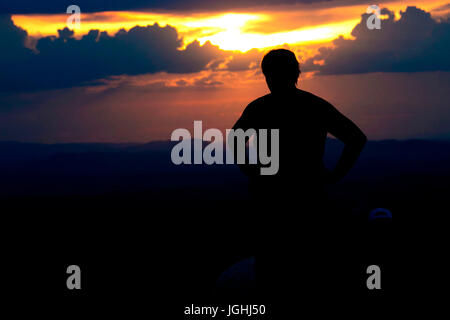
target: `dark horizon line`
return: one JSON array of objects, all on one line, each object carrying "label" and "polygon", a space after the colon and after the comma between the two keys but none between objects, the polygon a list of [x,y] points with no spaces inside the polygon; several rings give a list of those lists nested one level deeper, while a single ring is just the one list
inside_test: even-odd
[{"label": "dark horizon line", "polygon": [[[165,140],[152,140],[144,142],[75,142],[56,142],[52,143],[40,142],[27,141],[13,140],[0,140],[0,144],[23,144],[46,145],[50,145],[48,146],[57,145],[106,145],[127,146],[136,145],[134,146],[143,145],[157,143],[176,143],[180,141],[172,141],[169,139]],[[368,142],[373,142],[377,143],[386,142],[441,142],[450,143],[450,138],[414,138],[400,139],[388,138],[386,139],[369,139]],[[328,136],[327,139],[334,140],[339,140],[335,138]],[[204,142],[209,144],[212,141],[201,140]],[[192,138],[188,140],[198,140],[193,138]]]}]

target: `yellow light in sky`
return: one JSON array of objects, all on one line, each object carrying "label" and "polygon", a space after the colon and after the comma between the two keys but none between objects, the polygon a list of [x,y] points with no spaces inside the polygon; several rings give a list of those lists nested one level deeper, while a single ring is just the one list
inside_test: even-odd
[{"label": "yellow light in sky", "polygon": [[249,33],[241,32],[241,28],[228,28],[213,35],[197,38],[202,45],[207,40],[225,50],[239,50],[244,52],[254,48],[260,48],[260,49],[287,44],[295,44],[319,42],[329,41],[335,38],[339,35],[348,35],[354,26],[360,20],[351,20],[340,23],[311,28],[307,28],[283,32],[267,34],[255,33]]},{"label": "yellow light in sky", "polygon": [[266,16],[261,14],[253,14],[231,13],[226,13],[226,14],[205,18],[201,18],[196,20],[192,20],[185,22],[185,26],[194,28],[205,27],[217,27],[225,29],[240,29],[250,21],[253,20],[262,20],[266,19]]},{"label": "yellow light in sky", "polygon": [[[75,36],[79,37],[93,29],[105,30],[111,35],[123,28],[128,30],[137,25],[145,26],[157,23],[162,26],[170,25],[176,28],[185,46],[196,39],[202,44],[208,41],[224,50],[234,50],[247,51],[253,48],[263,49],[286,44],[315,44],[329,41],[341,35],[349,37],[352,29],[360,20],[360,15],[366,11],[367,5],[356,5],[337,8],[318,9],[309,11],[293,7],[291,11],[276,10],[253,13],[196,13],[192,14],[180,13],[114,12],[82,13],[81,18],[81,28],[75,31]],[[57,34],[57,30],[66,27],[67,14],[33,15],[16,15],[12,17],[15,24],[27,30],[29,35],[37,37]],[[428,11],[445,4],[449,0],[432,0],[428,1],[410,0],[408,5],[416,5]],[[397,15],[400,10],[405,10],[406,5],[396,1],[382,5],[396,11]],[[283,29],[282,25],[292,13],[300,14],[290,20],[293,24],[288,28]],[[314,23],[314,16],[321,18],[320,23]],[[264,32],[270,29],[272,32]]]},{"label": "yellow light in sky", "polygon": [[[81,28],[75,32],[76,36],[80,36],[92,29],[107,30],[111,35],[122,28],[129,29],[137,25],[145,26],[156,22],[163,26],[168,24],[175,27],[184,40],[184,46],[196,39],[202,44],[208,41],[224,50],[232,50],[247,51],[253,48],[261,49],[286,44],[290,44],[325,41],[330,40],[341,34],[348,35],[358,19],[320,26],[273,33],[262,33],[245,31],[254,22],[263,22],[270,19],[268,14],[229,13],[212,15],[196,15],[189,17],[180,17],[171,15],[127,12],[104,12],[93,14],[83,14],[81,18]],[[55,35],[57,30],[66,27],[67,15],[14,15],[13,19],[15,24],[27,30],[29,35],[37,37],[49,35]]]}]

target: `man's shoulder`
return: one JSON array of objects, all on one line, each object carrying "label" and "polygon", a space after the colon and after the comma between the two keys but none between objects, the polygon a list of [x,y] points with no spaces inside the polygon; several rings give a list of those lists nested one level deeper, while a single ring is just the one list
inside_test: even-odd
[{"label": "man's shoulder", "polygon": [[334,110],[335,108],[332,104],[323,98],[320,97],[314,94],[307,91],[301,90],[299,90],[300,92],[302,102],[304,103],[317,112],[318,112],[323,116],[325,116]]},{"label": "man's shoulder", "polygon": [[271,94],[269,94],[271,93],[267,94],[256,99],[249,103],[251,104],[248,105],[257,105],[267,103],[267,102],[270,98]]},{"label": "man's shoulder", "polygon": [[298,91],[300,96],[305,99],[305,98],[311,101],[312,102],[319,104],[328,105],[330,105],[330,103],[324,99],[310,92],[303,90],[299,89]]},{"label": "man's shoulder", "polygon": [[252,110],[258,107],[258,106],[262,106],[267,104],[269,102],[271,94],[269,93],[254,100],[247,105],[246,110]]}]

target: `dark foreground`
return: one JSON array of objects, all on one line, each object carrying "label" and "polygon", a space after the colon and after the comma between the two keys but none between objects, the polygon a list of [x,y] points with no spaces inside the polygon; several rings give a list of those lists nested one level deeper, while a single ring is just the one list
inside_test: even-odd
[{"label": "dark foreground", "polygon": [[[170,161],[170,143],[155,143],[144,145],[42,145],[11,143],[0,143],[2,230],[2,289],[8,301],[20,305],[16,312],[54,312],[63,318],[74,313],[108,315],[124,315],[131,318],[134,313],[162,319],[203,317],[183,315],[187,306],[267,303],[268,314],[273,302],[258,296],[247,278],[232,285],[223,282],[223,272],[233,265],[253,256],[252,236],[257,216],[251,209],[247,196],[246,180],[235,166],[173,166]],[[337,218],[332,226],[326,226],[330,236],[323,239],[319,247],[329,244],[333,248],[321,269],[325,276],[337,279],[341,287],[329,289],[317,300],[304,288],[294,288],[288,303],[296,303],[299,315],[316,305],[315,312],[337,314],[340,309],[347,313],[360,307],[381,311],[399,297],[427,295],[445,272],[442,227],[448,210],[448,196],[450,172],[450,143],[427,141],[383,141],[369,142],[357,166],[343,182],[329,188],[328,208]],[[79,265],[82,271],[82,290],[67,290],[67,267],[73,264]],[[374,264],[380,266],[382,273],[382,290],[368,290],[366,267]],[[369,211],[381,207],[392,211],[393,219],[368,220]],[[332,165],[341,147],[336,141],[328,141],[326,163]],[[299,216],[299,224],[307,214],[300,205],[291,214]]]}]

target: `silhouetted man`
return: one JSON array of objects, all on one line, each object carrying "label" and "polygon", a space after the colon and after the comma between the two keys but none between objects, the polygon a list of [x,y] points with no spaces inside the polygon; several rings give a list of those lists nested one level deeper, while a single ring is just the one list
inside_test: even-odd
[{"label": "silhouetted man", "polygon": [[[323,205],[326,199],[324,189],[325,184],[339,181],[354,165],[366,141],[366,137],[357,126],[326,101],[308,92],[298,89],[296,85],[300,73],[299,64],[293,52],[283,49],[276,49],[266,54],[261,63],[262,70],[271,93],[257,99],[248,105],[232,129],[279,129],[279,169],[276,175],[260,175],[260,165],[241,165],[241,169],[249,176],[249,189],[251,197],[251,205],[256,232],[255,239],[257,247],[256,261],[257,281],[267,292],[277,296],[291,290],[298,292],[305,290],[309,292],[326,290],[321,267],[332,268],[327,271],[333,274],[333,266],[322,266],[325,262],[322,258],[326,254],[327,242],[335,239],[328,239],[331,214],[325,210]],[[334,170],[328,172],[323,163],[324,150],[328,132],[346,144]]]}]

